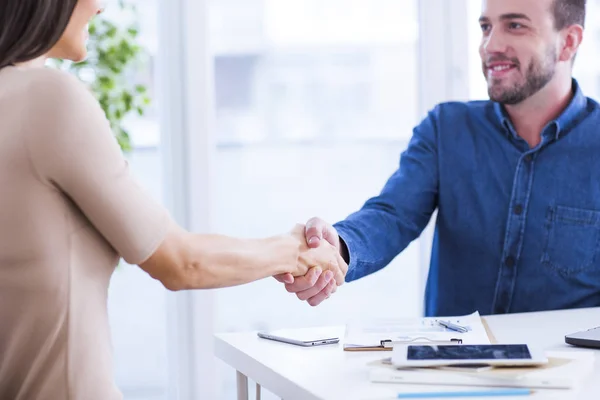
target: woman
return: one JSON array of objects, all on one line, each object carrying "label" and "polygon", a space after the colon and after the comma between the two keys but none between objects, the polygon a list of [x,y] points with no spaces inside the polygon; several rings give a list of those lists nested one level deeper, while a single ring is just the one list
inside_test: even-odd
[{"label": "woman", "polygon": [[289,233],[265,239],[244,240],[215,235],[193,235],[176,226],[166,211],[143,191],[130,176],[126,163],[99,105],[82,84],[70,75],[43,67],[49,57],[81,61],[86,55],[87,24],[100,10],[97,0],[1,0],[0,5],[0,177],[0,389],[0,399],[113,399],[121,397],[113,382],[109,329],[107,319],[107,290],[111,275],[120,257],[139,266],[171,290],[215,288],[241,284],[279,274],[304,275],[310,267],[317,266],[335,272],[337,284],[343,284],[343,268],[347,268],[332,246],[309,249],[305,242],[302,225]]}]

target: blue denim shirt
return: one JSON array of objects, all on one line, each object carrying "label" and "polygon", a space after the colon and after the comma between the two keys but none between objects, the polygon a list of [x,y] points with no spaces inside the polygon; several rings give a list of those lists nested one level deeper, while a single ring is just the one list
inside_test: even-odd
[{"label": "blue denim shirt", "polygon": [[384,267],[422,233],[434,211],[438,209],[425,300],[425,311],[428,316],[460,315],[478,311],[484,315],[593,306],[600,306],[600,106],[585,96],[573,79],[574,97],[562,114],[543,129],[541,143],[533,149],[518,136],[502,106],[490,101],[438,104],[415,129],[408,146],[401,156],[399,168],[389,179],[379,195],[368,200],[360,210],[334,225],[348,249],[350,261],[346,281],[359,279]]}]

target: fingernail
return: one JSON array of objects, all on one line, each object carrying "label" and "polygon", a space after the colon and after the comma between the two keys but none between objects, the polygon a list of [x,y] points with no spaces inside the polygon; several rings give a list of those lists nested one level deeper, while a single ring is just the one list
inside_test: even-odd
[{"label": "fingernail", "polygon": [[333,273],[331,271],[327,271],[325,274],[325,278],[326,282],[329,282],[333,277]]},{"label": "fingernail", "polygon": [[315,267],[314,270],[314,272],[317,277],[321,275],[322,271],[321,267]]},{"label": "fingernail", "polygon": [[313,237],[309,238],[308,243],[311,244],[315,244],[319,243],[319,238],[316,236],[311,236]]}]

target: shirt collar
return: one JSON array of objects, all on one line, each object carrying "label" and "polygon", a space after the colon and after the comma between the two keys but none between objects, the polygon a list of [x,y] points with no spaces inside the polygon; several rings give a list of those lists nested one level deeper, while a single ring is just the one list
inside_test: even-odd
[{"label": "shirt collar", "polygon": [[[574,95],[569,104],[557,118],[549,123],[548,126],[553,125],[555,138],[558,139],[560,135],[566,132],[571,125],[577,121],[582,113],[586,109],[587,99],[584,95],[578,83],[575,79],[572,79],[572,90]],[[494,108],[495,112],[500,122],[511,134],[516,135],[514,128],[506,111],[500,103],[494,102]]]}]

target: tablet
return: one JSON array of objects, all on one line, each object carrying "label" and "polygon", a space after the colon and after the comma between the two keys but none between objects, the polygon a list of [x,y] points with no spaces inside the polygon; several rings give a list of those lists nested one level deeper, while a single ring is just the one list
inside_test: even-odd
[{"label": "tablet", "polygon": [[487,344],[485,345],[411,345],[395,346],[393,351],[392,364],[398,367],[431,367],[465,365],[517,366],[534,366],[546,364],[548,361],[542,350],[533,348],[526,344]]},{"label": "tablet", "polygon": [[325,330],[307,328],[305,329],[299,329],[279,330],[268,332],[258,332],[259,338],[267,339],[300,346],[308,347],[332,344],[338,343],[340,339],[332,333]]}]

